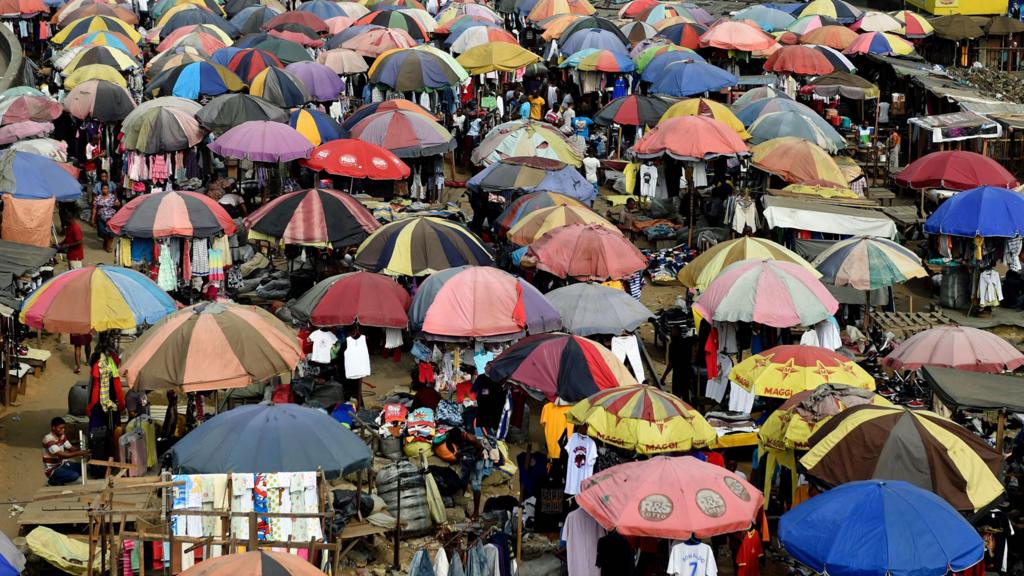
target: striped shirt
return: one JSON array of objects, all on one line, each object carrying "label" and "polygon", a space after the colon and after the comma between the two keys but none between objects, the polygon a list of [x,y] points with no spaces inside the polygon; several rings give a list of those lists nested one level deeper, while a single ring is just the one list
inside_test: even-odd
[{"label": "striped shirt", "polygon": [[43,449],[44,447],[43,460],[46,477],[50,477],[53,471],[65,461],[57,454],[72,449],[72,445],[64,435],[57,437],[51,432],[44,436],[43,441]]}]

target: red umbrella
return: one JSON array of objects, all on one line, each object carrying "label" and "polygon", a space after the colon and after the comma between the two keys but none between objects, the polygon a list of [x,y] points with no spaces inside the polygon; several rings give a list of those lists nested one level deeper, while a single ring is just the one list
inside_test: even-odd
[{"label": "red umbrella", "polygon": [[290,11],[279,15],[273,18],[261,27],[266,31],[277,29],[286,24],[298,24],[309,28],[318,33],[325,33],[329,31],[329,27],[324,20],[312,12],[302,11]]},{"label": "red umbrella", "polygon": [[584,281],[603,281],[627,278],[647,267],[647,259],[630,241],[618,233],[596,224],[576,224],[557,228],[545,234],[530,247],[529,255],[537,260],[537,268],[561,278],[573,278]]},{"label": "red umbrella", "polygon": [[769,56],[764,65],[764,70],[772,72],[788,73],[802,75],[819,75],[828,74],[836,70],[831,63],[821,52],[807,46],[784,46]]},{"label": "red umbrella", "polygon": [[634,153],[641,158],[651,158],[666,155],[679,160],[690,161],[698,161],[720,156],[749,155],[749,149],[733,128],[715,119],[703,116],[679,116],[661,122],[653,129],[647,132],[633,147]]},{"label": "red umbrella", "polygon": [[1024,354],[1002,338],[988,331],[955,325],[948,325],[929,329],[912,336],[895,348],[883,361],[884,365],[895,370],[914,370],[927,365],[953,368],[960,370],[979,372],[1000,372],[1004,370],[1014,370],[1024,364]]},{"label": "red umbrella", "polygon": [[308,321],[315,326],[345,326],[357,323],[364,326],[391,328],[406,328],[408,324],[407,311],[412,301],[407,291],[391,277],[373,272],[359,271],[330,277],[320,282],[300,297],[291,307],[293,315],[300,320]]},{"label": "red umbrella", "polygon": [[633,0],[620,9],[618,14],[620,18],[634,18],[634,19],[659,4],[658,0]]},{"label": "red umbrella", "polygon": [[301,163],[315,171],[324,171],[335,175],[378,180],[398,180],[410,176],[410,167],[388,149],[357,139],[340,139],[328,142],[315,148],[308,159]]},{"label": "red umbrella", "polygon": [[914,189],[939,188],[966,190],[984,186],[994,186],[1014,189],[1018,184],[1016,178],[995,160],[977,153],[965,151],[939,151],[924,156],[916,160],[903,169],[896,177],[897,183]]}]

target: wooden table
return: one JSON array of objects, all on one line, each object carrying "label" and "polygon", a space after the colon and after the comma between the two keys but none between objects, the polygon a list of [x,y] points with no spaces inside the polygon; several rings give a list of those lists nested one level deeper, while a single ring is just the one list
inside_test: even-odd
[{"label": "wooden table", "polygon": [[916,206],[911,206],[903,205],[901,206],[885,206],[881,208],[882,212],[894,220],[897,225],[901,236],[907,236],[911,230],[925,222],[925,218],[921,217],[919,212]]},{"label": "wooden table", "polygon": [[867,198],[878,201],[881,206],[886,207],[891,206],[896,196],[895,193],[888,189],[883,187],[869,187],[866,192]]},{"label": "wooden table", "polygon": [[871,316],[871,322],[876,324],[884,332],[891,332],[898,338],[905,338],[922,331],[935,327],[950,324],[950,319],[942,314],[937,312],[873,312]]}]

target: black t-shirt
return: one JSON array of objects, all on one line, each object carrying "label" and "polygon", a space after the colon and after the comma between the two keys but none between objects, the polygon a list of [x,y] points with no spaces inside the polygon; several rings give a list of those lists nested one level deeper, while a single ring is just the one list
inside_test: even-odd
[{"label": "black t-shirt", "polygon": [[616,532],[611,532],[598,540],[598,549],[596,561],[596,565],[600,568],[602,576],[620,576],[632,574],[635,568],[634,559],[634,551],[626,539]]},{"label": "black t-shirt", "polygon": [[478,408],[477,415],[477,426],[484,428],[495,429],[499,427],[506,397],[504,387],[490,378],[485,374],[480,374],[474,382],[473,389],[476,395]]}]

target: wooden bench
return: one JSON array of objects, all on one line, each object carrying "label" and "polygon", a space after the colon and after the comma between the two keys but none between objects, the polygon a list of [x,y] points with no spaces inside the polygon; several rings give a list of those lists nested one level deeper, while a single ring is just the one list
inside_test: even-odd
[{"label": "wooden bench", "polygon": [[47,362],[52,355],[51,351],[42,349],[32,348],[28,348],[27,352],[23,355],[19,356],[19,361],[33,368],[34,375],[38,377],[41,372],[45,372]]},{"label": "wooden bench", "polygon": [[877,325],[883,332],[891,332],[898,338],[906,338],[924,330],[951,323],[950,319],[942,314],[937,312],[872,312],[871,321]]},{"label": "wooden bench", "polygon": [[902,237],[906,237],[916,227],[922,225],[926,219],[921,217],[917,206],[903,206],[885,206],[881,208],[881,211],[892,219],[897,225],[899,232]]},{"label": "wooden bench", "polygon": [[881,206],[886,207],[891,206],[896,196],[893,192],[886,188],[878,187],[869,187],[866,192],[866,196],[870,199],[878,201]]}]

